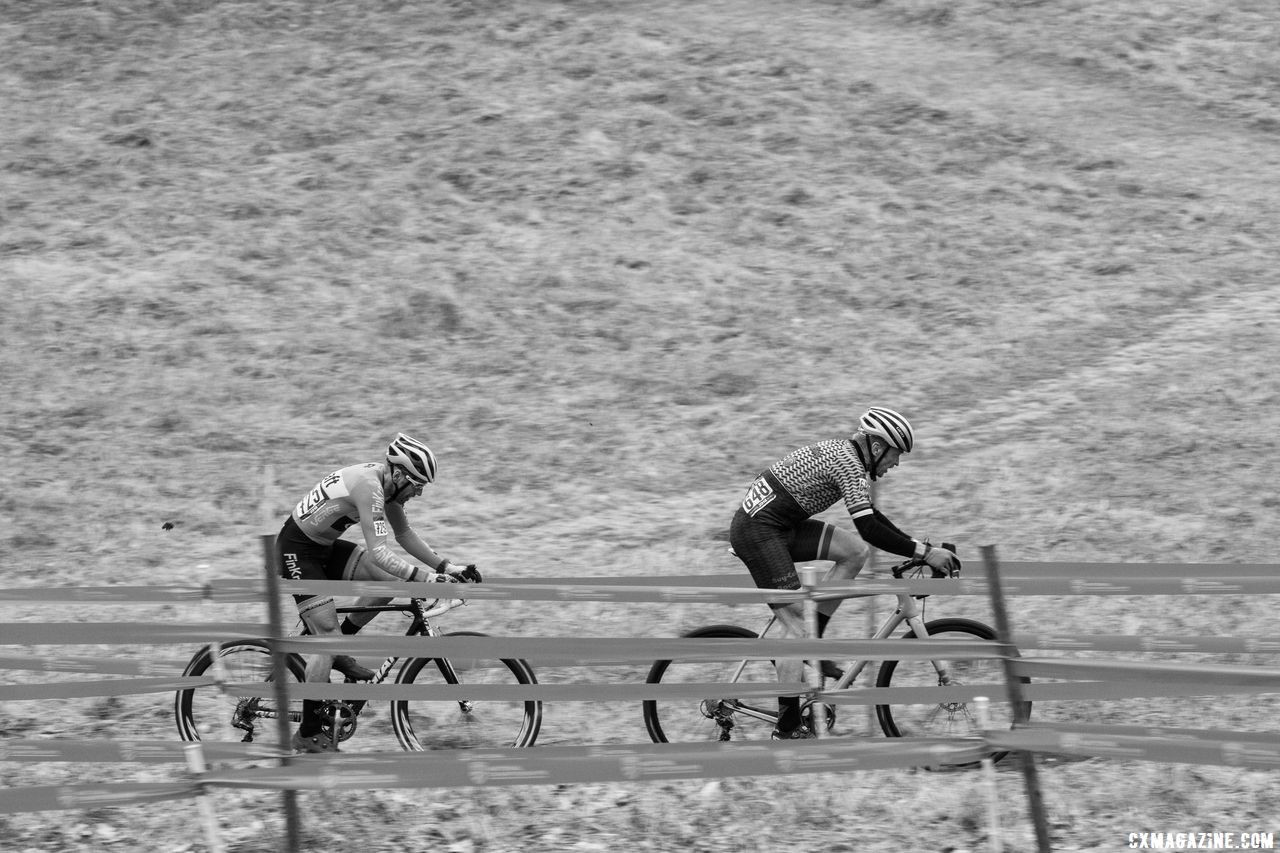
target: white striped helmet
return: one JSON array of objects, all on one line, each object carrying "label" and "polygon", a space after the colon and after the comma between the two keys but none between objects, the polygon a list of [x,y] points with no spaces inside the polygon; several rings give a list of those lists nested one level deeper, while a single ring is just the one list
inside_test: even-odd
[{"label": "white striped helmet", "polygon": [[403,468],[411,479],[420,483],[432,483],[436,475],[437,465],[435,457],[431,450],[423,443],[403,433],[398,433],[387,448],[386,459],[388,463]]},{"label": "white striped helmet", "polygon": [[863,433],[881,437],[888,441],[890,446],[904,453],[912,450],[914,439],[912,427],[905,417],[890,409],[879,407],[872,407],[859,419],[859,427]]}]

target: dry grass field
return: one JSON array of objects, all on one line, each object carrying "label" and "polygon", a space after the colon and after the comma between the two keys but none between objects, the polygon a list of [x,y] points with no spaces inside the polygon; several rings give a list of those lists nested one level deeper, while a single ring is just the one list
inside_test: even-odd
[{"label": "dry grass field", "polygon": [[[0,575],[4,586],[176,583],[258,575],[261,535],[326,471],[372,457],[399,428],[428,439],[440,458],[440,478],[409,514],[442,553],[478,562],[490,577],[735,572],[720,540],[742,491],[760,468],[798,444],[844,433],[868,403],[897,407],[916,423],[919,447],[882,486],[880,506],[907,531],[1020,560],[1273,563],[1280,251],[1280,19],[1271,0],[847,0],[517,0],[43,0],[0,0],[0,426],[8,486],[0,495]],[[630,850],[967,851],[985,846],[985,816],[975,774],[875,773],[698,783],[303,795],[308,848],[469,852]],[[1275,773],[1092,760],[1043,768],[1056,850],[1120,851],[1133,831],[1280,831]],[[1016,600],[1015,624],[1044,630],[1269,635],[1275,601],[1199,598]],[[189,805],[0,817],[4,850],[203,850]],[[755,621],[756,610],[705,607],[476,605],[457,614],[456,627],[520,636],[668,636],[706,621]],[[175,737],[166,696],[55,703],[0,702],[7,736]],[[1275,703],[1208,698],[1040,708],[1048,718],[1274,730]],[[643,742],[639,709],[575,703],[547,707],[545,743]],[[274,795],[217,794],[226,839],[237,853],[275,850],[283,824]],[[218,607],[4,607],[3,620],[224,619]],[[165,777],[165,770],[0,763],[5,785]],[[1013,850],[1031,844],[1017,774],[1002,772],[1003,821]],[[643,670],[540,671],[541,680],[638,679]],[[983,601],[934,601],[946,614],[988,617]],[[181,664],[191,648],[137,649]],[[1273,655],[1231,661],[1277,666]]]}]

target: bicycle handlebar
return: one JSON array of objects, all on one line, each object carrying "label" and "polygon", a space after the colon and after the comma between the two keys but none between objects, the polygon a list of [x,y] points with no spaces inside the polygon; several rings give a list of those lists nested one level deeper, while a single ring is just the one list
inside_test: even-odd
[{"label": "bicycle handlebar", "polygon": [[[891,571],[896,580],[906,577],[918,577],[922,575],[924,568],[929,567],[933,578],[937,579],[950,578],[958,578],[960,574],[960,567],[950,573],[929,566],[923,559],[912,557],[892,568]],[[954,544],[944,542],[940,547],[955,554],[956,550]]]},{"label": "bicycle handlebar", "polygon": [[423,618],[429,618],[441,615],[459,607],[466,605],[467,601],[463,599],[440,599],[413,598],[411,600],[414,607],[421,609]]}]

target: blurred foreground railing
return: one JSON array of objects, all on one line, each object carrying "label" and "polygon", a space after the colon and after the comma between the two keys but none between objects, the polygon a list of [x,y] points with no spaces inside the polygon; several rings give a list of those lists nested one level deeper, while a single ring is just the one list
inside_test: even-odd
[{"label": "blurred foreground railing", "polygon": [[[817,740],[755,744],[620,744],[289,757],[280,745],[95,738],[0,738],[0,762],[170,765],[173,779],[165,782],[73,783],[0,789],[0,814],[134,805],[206,797],[219,788],[253,788],[278,791],[565,784],[831,772],[973,763],[991,747],[1031,756],[1048,753],[1280,770],[1280,735],[1189,729],[1027,724],[974,739]],[[1279,653],[1276,637],[1082,635],[1010,631],[1006,644],[935,641],[924,651],[919,642],[898,640],[715,640],[661,638],[449,637],[285,637],[266,622],[155,623],[9,622],[0,628],[0,670],[84,674],[94,678],[48,682],[13,681],[0,685],[0,701],[41,701],[173,692],[218,683],[212,676],[179,677],[184,661],[13,651],[15,646],[191,645],[270,636],[275,654],[329,652],[525,658],[535,664],[601,666],[669,659],[777,659],[997,657],[1011,649],[1007,670],[1029,700],[1280,694],[1280,668],[1020,657],[1028,651],[1115,652]],[[750,588],[745,574],[591,578],[493,579],[481,585],[452,585],[450,596],[479,601],[758,603],[894,593],[1000,596],[1225,595],[1280,594],[1280,567],[1270,565],[1006,563],[993,575],[993,556],[964,579],[820,584],[793,593]],[[415,594],[414,585],[398,583],[263,580],[228,579],[201,585],[12,588],[0,590],[0,605],[83,602],[124,604],[192,602],[278,604],[296,592],[347,596]],[[678,697],[698,686],[600,683],[484,686],[496,698],[553,701],[628,701]],[[897,701],[971,701],[980,695],[1003,697],[1006,684],[871,688],[826,692],[797,684],[794,691],[831,704],[885,704]],[[445,685],[286,685],[294,698],[440,699],[459,689]],[[269,695],[277,684],[222,684],[238,696]],[[209,847],[220,850],[216,822],[202,809]],[[434,597],[441,587],[423,584],[423,596]]]}]

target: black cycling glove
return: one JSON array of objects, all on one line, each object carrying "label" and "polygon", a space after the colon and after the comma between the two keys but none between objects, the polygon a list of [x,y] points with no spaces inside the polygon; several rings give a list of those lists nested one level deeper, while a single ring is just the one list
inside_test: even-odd
[{"label": "black cycling glove", "polygon": [[454,571],[448,572],[449,577],[456,582],[463,582],[478,583],[482,582],[482,577],[476,565],[470,564],[460,571]]}]

